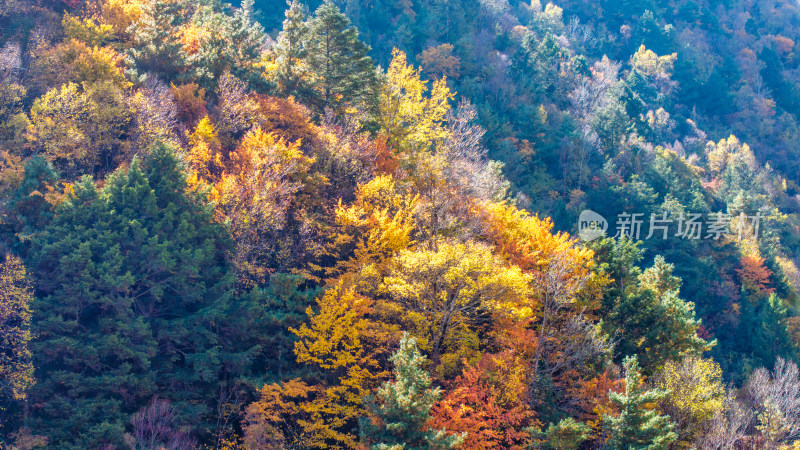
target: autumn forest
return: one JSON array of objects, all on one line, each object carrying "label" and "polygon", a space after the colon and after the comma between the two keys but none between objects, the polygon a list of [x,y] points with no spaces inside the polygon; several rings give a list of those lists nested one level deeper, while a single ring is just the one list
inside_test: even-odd
[{"label": "autumn forest", "polygon": [[0,448],[81,450],[296,449],[420,450],[425,449],[737,449],[800,450],[800,2],[784,0],[357,0],[44,0],[0,0]]}]

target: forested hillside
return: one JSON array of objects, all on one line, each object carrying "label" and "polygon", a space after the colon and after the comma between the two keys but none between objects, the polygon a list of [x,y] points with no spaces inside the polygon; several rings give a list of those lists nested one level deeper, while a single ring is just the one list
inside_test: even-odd
[{"label": "forested hillside", "polygon": [[800,42],[800,4],[781,0],[582,1],[432,0],[243,1],[232,5],[215,0],[0,0],[0,448],[17,449],[556,449],[798,449],[800,440]]}]

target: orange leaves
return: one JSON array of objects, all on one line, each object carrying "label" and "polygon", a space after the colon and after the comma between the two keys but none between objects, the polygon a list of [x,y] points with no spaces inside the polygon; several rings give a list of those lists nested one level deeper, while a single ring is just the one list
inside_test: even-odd
[{"label": "orange leaves", "polygon": [[592,260],[593,254],[591,250],[576,247],[576,240],[571,238],[567,233],[552,233],[553,223],[549,218],[540,219],[536,216],[531,216],[526,212],[509,205],[500,203],[486,203],[481,206],[490,227],[489,234],[496,247],[514,263],[518,265],[524,270],[540,270],[544,268],[553,260],[556,255],[565,255],[569,258],[573,275],[586,275],[593,264]]},{"label": "orange leaves", "polygon": [[180,41],[182,45],[184,53],[187,55],[196,55],[205,42],[211,38],[211,34],[210,30],[196,26],[195,24],[188,24],[180,30]]},{"label": "orange leaves", "polygon": [[34,61],[32,68],[37,78],[37,82],[44,86],[52,86],[68,82],[89,83],[107,81],[120,88],[127,88],[130,84],[125,78],[122,67],[124,66],[122,55],[110,47],[91,46],[77,39],[69,39],[53,47],[48,48]]},{"label": "orange leaves", "polygon": [[581,380],[572,390],[580,408],[584,411],[583,417],[594,430],[599,432],[602,426],[602,419],[604,415],[610,415],[616,411],[609,398],[609,392],[615,392],[620,393],[624,391],[623,380],[606,371],[588,380]]},{"label": "orange leaves", "polygon": [[517,448],[529,444],[530,434],[524,428],[537,425],[532,412],[527,405],[524,365],[509,352],[497,355],[485,355],[476,366],[467,366],[462,374],[451,383],[451,389],[445,398],[437,404],[433,413],[432,428],[445,428],[449,431],[466,432],[467,436],[461,448],[472,449]]},{"label": "orange leaves", "polygon": [[501,203],[485,203],[480,206],[484,219],[488,224],[488,236],[495,246],[508,260],[534,275],[534,284],[540,296],[546,295],[557,296],[566,302],[580,292],[594,296],[599,295],[598,288],[607,282],[603,279],[599,279],[590,272],[593,265],[593,251],[577,246],[577,242],[566,233],[552,233],[553,223],[549,218],[544,220],[520,210],[513,206]]},{"label": "orange leaves", "polygon": [[442,44],[438,46],[432,46],[425,49],[419,57],[422,68],[427,73],[436,77],[440,77],[444,76],[454,78],[458,78],[461,64],[459,58],[453,55],[453,44]]},{"label": "orange leaves", "polygon": [[106,0],[102,2],[101,11],[102,22],[112,26],[115,32],[119,34],[126,33],[128,28],[141,17],[143,4],[140,0]]},{"label": "orange leaves", "polygon": [[260,392],[260,399],[248,406],[246,411],[245,440],[246,448],[282,448],[288,444],[303,444],[313,440],[313,435],[309,436],[312,426],[313,417],[312,412],[315,408],[315,401],[319,402],[323,397],[323,392],[319,386],[309,386],[305,383],[296,379],[280,384],[265,385]]},{"label": "orange leaves", "polygon": [[384,135],[379,135],[374,142],[374,152],[376,157],[375,168],[376,173],[384,175],[389,175],[394,176],[400,165],[397,156],[388,148],[388,137]]},{"label": "orange leaves", "polygon": [[759,296],[767,296],[776,290],[772,287],[768,287],[771,283],[770,279],[772,271],[764,266],[764,259],[758,256],[746,255],[741,258],[741,263],[742,267],[735,270],[740,278],[743,287],[750,291],[754,292]]},{"label": "orange leaves", "polygon": [[262,95],[257,95],[256,99],[259,109],[261,118],[259,124],[264,131],[274,133],[281,138],[292,141],[300,139],[304,140],[308,140],[317,135],[317,128],[310,122],[308,109],[295,101],[293,97],[284,98],[280,98]]},{"label": "orange leaves", "polygon": [[325,180],[321,175],[309,173],[315,158],[303,155],[300,140],[291,143],[271,132],[265,132],[258,125],[246,133],[235,150],[229,151],[220,141],[216,127],[207,116],[199,121],[193,133],[188,136],[191,146],[187,156],[193,173],[189,180],[193,185],[208,184],[212,187],[210,195],[217,204],[217,215],[222,220],[230,220],[230,230],[237,246],[234,262],[242,274],[246,273],[254,278],[250,281],[264,282],[269,271],[266,261],[275,254],[276,234],[285,228],[298,194]]}]

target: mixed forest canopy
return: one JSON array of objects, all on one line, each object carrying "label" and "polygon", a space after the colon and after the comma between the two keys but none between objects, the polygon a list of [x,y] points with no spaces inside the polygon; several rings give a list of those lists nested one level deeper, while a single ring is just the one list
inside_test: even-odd
[{"label": "mixed forest canopy", "polygon": [[800,32],[800,4],[781,0],[559,1],[467,0],[245,0],[229,5],[218,0],[0,0],[0,448],[19,449],[448,449],[800,449]]}]

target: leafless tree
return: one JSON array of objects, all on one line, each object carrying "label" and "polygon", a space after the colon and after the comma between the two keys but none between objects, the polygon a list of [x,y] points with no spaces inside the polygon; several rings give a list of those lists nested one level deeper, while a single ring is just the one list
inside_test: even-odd
[{"label": "leafless tree", "polygon": [[177,417],[174,409],[168,400],[154,397],[148,405],[132,416],[131,421],[133,428],[133,434],[126,436],[127,443],[132,450],[187,450],[196,448],[196,441],[188,434],[178,429],[175,422]]},{"label": "leafless tree", "polygon": [[157,140],[164,140],[176,143],[180,143],[180,137],[183,133],[178,118],[178,110],[173,93],[168,86],[154,75],[149,75],[146,80],[139,96],[133,96],[136,148],[145,149]]},{"label": "leafless tree", "polygon": [[573,16],[570,20],[566,27],[566,36],[571,40],[584,47],[592,48],[596,44],[597,40],[592,31],[591,27],[581,24],[579,19],[577,16]]},{"label": "leafless tree", "polygon": [[483,200],[500,200],[505,197],[508,189],[508,182],[504,180],[499,172],[500,167],[487,159],[487,151],[482,142],[485,131],[477,122],[477,112],[473,105],[467,100],[462,100],[459,104],[455,113],[449,112],[447,120],[448,137],[444,140],[441,151],[447,161],[447,174],[449,179],[454,180],[468,195]]},{"label": "leafless tree", "polygon": [[754,419],[752,411],[739,401],[732,390],[727,389],[723,402],[723,407],[697,436],[694,442],[698,448],[713,450],[726,450],[736,448],[737,444],[741,444],[747,438],[747,431]]},{"label": "leafless tree", "polygon": [[0,51],[0,84],[4,84],[8,82],[19,75],[22,69],[22,54],[21,47],[19,43],[9,41]]},{"label": "leafless tree", "polygon": [[238,139],[258,122],[259,114],[259,107],[257,103],[251,96],[245,84],[226,70],[219,79],[219,84],[217,90],[218,103],[215,112],[216,124],[224,144],[231,144],[233,140]]},{"label": "leafless tree", "polygon": [[775,444],[788,442],[800,438],[800,380],[798,366],[793,362],[778,357],[772,374],[764,367],[754,370],[744,389],[745,398],[749,400],[751,408],[758,413],[765,411],[768,407],[773,409],[780,417],[779,429],[774,431],[780,434],[773,439]]},{"label": "leafless tree", "polygon": [[594,126],[598,112],[609,107],[618,100],[618,94],[614,88],[619,84],[619,76],[620,64],[605,57],[592,67],[592,77],[579,77],[576,88],[568,95],[571,102],[570,113],[576,118],[580,135],[580,141],[577,146],[577,158],[579,187],[586,177],[587,158],[591,151],[601,151],[602,145]]},{"label": "leafless tree", "polygon": [[[547,351],[548,342],[554,341],[556,336],[563,332],[579,329],[585,331],[586,326],[581,314],[567,320],[559,317],[562,311],[568,309],[574,304],[577,293],[586,285],[587,279],[575,275],[567,256],[563,255],[555,255],[542,270],[534,273],[533,286],[541,301],[542,315],[537,341],[537,346],[534,357],[533,374],[534,383],[538,381],[540,366],[543,362],[546,367],[547,362],[543,360],[543,356]],[[549,367],[547,371],[556,372],[558,368]],[[560,326],[553,326],[556,322],[561,322]]]},{"label": "leafless tree", "polygon": [[542,270],[534,274],[533,288],[541,302],[541,317],[538,325],[537,343],[533,358],[532,371],[530,379],[531,400],[534,404],[542,399],[540,394],[546,389],[561,391],[563,395],[558,395],[560,408],[577,412],[580,408],[580,401],[568,393],[574,380],[573,378],[588,361],[598,361],[611,352],[614,343],[598,330],[597,326],[586,318],[584,310],[576,300],[579,293],[586,285],[587,278],[575,274],[566,255],[555,255]]},{"label": "leafless tree", "polygon": [[332,109],[326,108],[322,123],[324,128],[332,133],[335,138],[332,144],[320,146],[315,156],[318,165],[331,177],[331,184],[336,185],[337,191],[336,197],[345,198],[353,192],[354,183],[362,184],[368,182],[374,173],[376,165],[376,159],[373,142],[369,138],[368,133],[364,132],[358,119],[350,115],[337,116]]},{"label": "leafless tree", "polygon": [[247,397],[241,385],[233,385],[220,388],[219,395],[217,401],[217,431],[216,433],[218,445],[223,442],[232,438],[234,434],[234,424],[244,418]]}]

